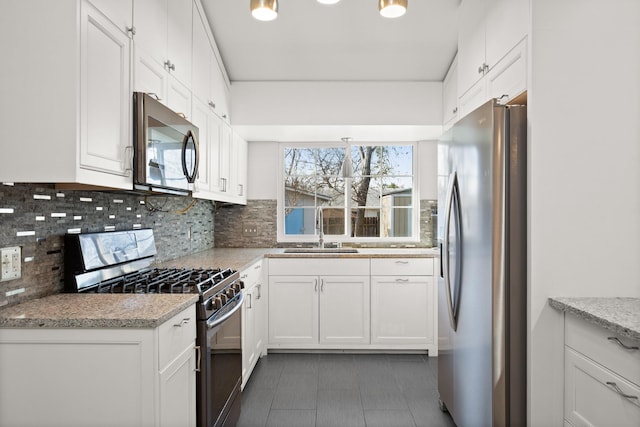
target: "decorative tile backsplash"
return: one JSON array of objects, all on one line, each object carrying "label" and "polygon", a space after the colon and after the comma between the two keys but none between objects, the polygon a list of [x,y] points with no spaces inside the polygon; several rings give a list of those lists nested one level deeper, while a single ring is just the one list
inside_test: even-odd
[{"label": "decorative tile backsplash", "polygon": [[163,261],[214,247],[214,205],[208,201],[172,196],[154,196],[148,197],[117,192],[103,192],[68,190],[60,190],[51,185],[37,184],[0,185],[0,247],[21,246],[22,278],[0,283],[0,306],[60,292],[63,287],[64,247],[64,234],[124,230],[138,228],[153,228],[158,252],[157,261]]},{"label": "decorative tile backsplash", "polygon": [[[284,247],[291,246],[291,243],[277,243],[277,200],[248,200],[247,206],[231,205],[218,209],[215,216],[215,232],[216,247],[232,248],[237,247],[253,248],[262,247]],[[437,237],[436,233],[437,211],[437,200],[420,200],[420,243],[408,242],[406,244],[424,247],[431,247],[436,245]],[[257,229],[257,236],[243,236],[243,228],[255,225]],[[374,244],[368,243],[367,247],[379,246],[384,247],[390,244]]]}]

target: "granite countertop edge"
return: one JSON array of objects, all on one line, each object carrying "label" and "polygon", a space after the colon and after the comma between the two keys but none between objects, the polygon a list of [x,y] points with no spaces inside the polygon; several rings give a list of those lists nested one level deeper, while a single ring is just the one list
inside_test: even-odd
[{"label": "granite countertop edge", "polygon": [[[198,300],[198,295],[193,294],[169,295],[165,294],[159,295],[144,294],[124,295],[112,295],[108,301],[104,299],[105,294],[57,294],[33,300],[0,310],[0,329],[18,328],[47,329],[93,328],[116,329],[154,329],[193,304]],[[96,309],[95,302],[90,300],[101,298],[104,304],[109,305],[111,310],[108,314]],[[37,308],[44,306],[48,308],[39,312]],[[69,308],[70,303],[73,308]]]},{"label": "granite countertop edge", "polygon": [[600,326],[621,336],[640,341],[640,298],[606,298],[586,297],[582,298],[576,297],[552,297],[548,299],[549,305],[555,309],[572,314],[586,321]]}]

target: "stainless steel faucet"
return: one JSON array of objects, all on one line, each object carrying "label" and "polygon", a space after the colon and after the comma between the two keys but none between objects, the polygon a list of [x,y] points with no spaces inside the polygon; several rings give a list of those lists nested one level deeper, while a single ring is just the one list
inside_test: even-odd
[{"label": "stainless steel faucet", "polygon": [[316,230],[318,233],[319,240],[318,244],[319,248],[324,248],[324,242],[323,221],[323,211],[321,206],[317,206],[316,221]]}]

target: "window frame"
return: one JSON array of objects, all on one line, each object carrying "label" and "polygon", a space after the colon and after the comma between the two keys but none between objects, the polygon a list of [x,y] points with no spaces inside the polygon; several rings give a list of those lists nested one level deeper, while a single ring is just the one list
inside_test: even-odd
[{"label": "window frame", "polygon": [[[413,182],[411,207],[412,211],[411,227],[413,235],[405,237],[352,237],[347,234],[351,230],[345,229],[344,235],[324,235],[324,243],[381,243],[394,244],[407,242],[411,243],[420,242],[420,199],[418,158],[419,143],[415,142],[389,142],[359,141],[346,143],[326,142],[315,142],[311,143],[295,142],[286,143],[280,142],[278,146],[277,197],[277,242],[298,244],[309,243],[318,243],[319,237],[316,231],[312,234],[285,235],[285,176],[284,172],[285,148],[344,148],[349,151],[354,146],[412,146],[412,178]],[[352,203],[350,194],[345,192],[345,210],[345,214],[355,207]],[[350,180],[346,186],[350,189]]]}]

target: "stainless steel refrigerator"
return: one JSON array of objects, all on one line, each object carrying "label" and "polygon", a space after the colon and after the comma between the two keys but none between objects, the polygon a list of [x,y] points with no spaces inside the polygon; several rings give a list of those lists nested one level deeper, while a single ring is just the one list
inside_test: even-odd
[{"label": "stainless steel refrigerator", "polygon": [[526,422],[526,280],[527,193],[526,176],[526,106],[500,106],[496,100],[491,100],[462,119],[444,134],[438,145],[438,237],[441,250],[441,266],[439,280],[439,330],[438,385],[441,409],[448,410],[458,427],[479,426],[524,426]]}]

